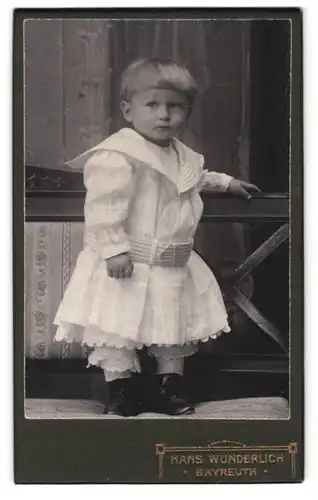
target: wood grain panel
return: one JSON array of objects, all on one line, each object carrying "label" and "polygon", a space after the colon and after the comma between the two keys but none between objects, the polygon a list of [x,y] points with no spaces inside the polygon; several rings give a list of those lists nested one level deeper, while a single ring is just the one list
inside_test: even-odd
[{"label": "wood grain panel", "polygon": [[111,95],[110,80],[111,68],[109,46],[110,23],[103,20],[63,20],[64,44],[63,70],[64,74],[64,100],[65,104],[64,117],[64,136],[65,158],[70,159],[99,142],[110,132],[111,117],[110,106]]}]

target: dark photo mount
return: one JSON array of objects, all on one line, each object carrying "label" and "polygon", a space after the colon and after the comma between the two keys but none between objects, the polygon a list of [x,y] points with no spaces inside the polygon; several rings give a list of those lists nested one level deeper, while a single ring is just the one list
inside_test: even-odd
[{"label": "dark photo mount", "polygon": [[[122,10],[64,10],[16,10],[14,24],[14,238],[15,265],[14,286],[15,316],[14,340],[15,416],[15,479],[17,483],[86,483],[299,482],[303,477],[303,335],[302,166],[302,70],[301,13],[298,9]],[[85,192],[81,175],[66,170],[62,162],[53,165],[45,155],[35,154],[38,140],[32,132],[32,116],[39,112],[28,93],[29,68],[24,75],[24,65],[32,56],[23,29],[26,19],[66,19],[119,20],[112,41],[113,58],[113,79],[117,78],[121,70],[122,36],[134,38],[134,29],[125,19],[147,19],[151,22],[168,19],[211,20],[221,23],[225,18],[236,27],[204,34],[211,46],[217,39],[219,54],[208,50],[207,59],[220,71],[201,103],[201,110],[194,116],[193,129],[200,121],[199,138],[190,136],[190,142],[203,150],[208,167],[250,180],[263,190],[248,202],[227,195],[203,194],[204,212],[197,236],[195,248],[215,273],[225,298],[234,335],[223,336],[213,350],[208,343],[186,363],[185,377],[195,402],[200,405],[212,402],[221,416],[201,419],[110,419],[45,416],[41,418],[32,405],[36,401],[98,400],[103,389],[102,374],[96,369],[86,370],[86,360],[80,356],[47,355],[51,350],[39,342],[35,349],[29,348],[33,333],[24,331],[24,286],[28,287],[27,276],[30,271],[23,265],[26,241],[22,245],[24,229],[40,223],[82,223]],[[275,406],[276,415],[253,413],[253,404],[259,399],[285,402],[285,412]],[[153,363],[141,352],[140,356],[146,379],[154,370]],[[110,108],[114,130],[122,125],[113,104]],[[212,241],[216,234],[223,242],[214,253]],[[243,413],[235,412],[235,404],[244,401]],[[245,71],[248,76],[248,84],[242,84]],[[231,65],[221,61],[233,57]],[[228,401],[234,402],[226,415]],[[237,241],[243,242],[244,253]],[[25,122],[22,115],[27,110]]]}]

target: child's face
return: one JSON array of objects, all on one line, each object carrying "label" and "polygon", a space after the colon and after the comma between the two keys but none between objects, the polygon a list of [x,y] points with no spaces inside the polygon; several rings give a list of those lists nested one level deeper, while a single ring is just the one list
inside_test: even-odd
[{"label": "child's face", "polygon": [[167,89],[151,89],[139,91],[134,93],[130,101],[125,101],[121,103],[121,107],[124,117],[128,122],[132,123],[135,129],[150,140],[157,143],[167,144],[185,122],[189,116],[190,108],[186,95],[175,90]]}]

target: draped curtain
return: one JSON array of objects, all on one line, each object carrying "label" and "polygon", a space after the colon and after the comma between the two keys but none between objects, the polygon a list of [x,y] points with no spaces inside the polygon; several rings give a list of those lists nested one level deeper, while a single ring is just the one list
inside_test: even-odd
[{"label": "draped curtain", "polygon": [[[42,167],[63,169],[65,160],[72,158],[98,142],[124,125],[118,106],[118,91],[120,74],[127,65],[138,57],[173,57],[186,65],[193,74],[201,91],[186,130],[180,138],[191,147],[204,154],[207,169],[225,172],[244,179],[249,177],[249,126],[248,112],[249,70],[249,43],[250,21],[172,20],[41,20],[25,21],[25,155],[27,164]],[[74,223],[36,224],[27,223],[26,228],[26,354],[31,357],[78,357],[86,354],[79,346],[56,345],[52,342],[54,331],[52,320],[75,263],[76,257],[81,248],[82,225]],[[215,225],[211,226],[200,225],[195,247],[210,264],[217,266],[220,258],[240,261],[245,253],[242,227],[238,224]]]}]

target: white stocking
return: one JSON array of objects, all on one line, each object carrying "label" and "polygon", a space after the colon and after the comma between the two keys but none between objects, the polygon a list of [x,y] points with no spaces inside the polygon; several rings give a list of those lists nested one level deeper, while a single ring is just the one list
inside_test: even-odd
[{"label": "white stocking", "polygon": [[162,356],[157,358],[157,374],[170,374],[174,373],[176,374],[183,375],[184,362],[183,358],[174,359]]},{"label": "white stocking", "polygon": [[151,355],[156,357],[157,361],[157,374],[169,374],[173,373],[183,375],[184,363],[184,358],[193,354],[197,351],[197,346],[194,344],[188,344],[190,345],[176,346],[160,346],[154,345],[149,348],[148,353]]}]

